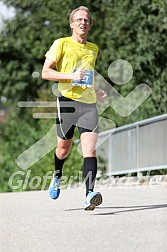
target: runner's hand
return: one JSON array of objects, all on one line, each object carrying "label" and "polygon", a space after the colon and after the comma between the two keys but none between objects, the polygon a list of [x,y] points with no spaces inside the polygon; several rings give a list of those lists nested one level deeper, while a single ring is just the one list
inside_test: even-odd
[{"label": "runner's hand", "polygon": [[72,79],[75,80],[82,80],[84,77],[84,72],[85,72],[84,68],[81,68],[79,69],[73,73]]},{"label": "runner's hand", "polygon": [[102,90],[100,90],[96,92],[97,99],[102,103],[104,102],[107,96],[106,92]]}]

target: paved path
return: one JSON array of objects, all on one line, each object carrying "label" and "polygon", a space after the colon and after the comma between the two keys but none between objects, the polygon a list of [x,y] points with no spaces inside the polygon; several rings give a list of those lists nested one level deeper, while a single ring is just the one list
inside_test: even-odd
[{"label": "paved path", "polygon": [[97,189],[103,194],[104,201],[102,205],[92,211],[87,212],[83,210],[84,192],[84,188],[79,188],[65,189],[61,191],[61,197],[56,201],[49,199],[47,191],[12,193],[4,193],[0,194],[0,205],[1,209],[0,216],[0,252],[89,252],[163,252],[167,252],[167,185],[152,186],[111,186],[107,188],[103,187]]}]

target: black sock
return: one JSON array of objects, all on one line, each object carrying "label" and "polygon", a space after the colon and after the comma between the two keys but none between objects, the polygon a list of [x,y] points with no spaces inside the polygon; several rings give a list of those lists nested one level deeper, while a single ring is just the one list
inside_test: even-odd
[{"label": "black sock", "polygon": [[58,178],[58,179],[62,176],[62,172],[63,166],[65,159],[62,159],[62,160],[57,157],[55,153],[54,154],[54,158],[55,170],[54,177]]},{"label": "black sock", "polygon": [[85,159],[84,157],[83,168],[83,174],[85,179],[86,189],[86,195],[87,195],[89,191],[93,191],[95,182],[95,180],[97,172],[97,158],[95,157],[86,157]]}]

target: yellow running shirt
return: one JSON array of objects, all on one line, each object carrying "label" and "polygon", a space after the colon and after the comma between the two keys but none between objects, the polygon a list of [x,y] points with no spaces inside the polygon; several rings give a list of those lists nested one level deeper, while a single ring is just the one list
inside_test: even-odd
[{"label": "yellow running shirt", "polygon": [[71,37],[66,37],[55,40],[53,44],[49,50],[45,55],[46,57],[50,59],[56,63],[56,71],[63,73],[71,73],[75,72],[78,68],[85,67],[85,74],[83,80],[80,81],[64,80],[59,81],[58,88],[62,95],[68,98],[78,101],[91,104],[96,102],[96,96],[94,88],[94,72],[95,62],[97,57],[98,51],[98,46],[90,42],[86,42],[86,44],[82,44],[76,41]]}]

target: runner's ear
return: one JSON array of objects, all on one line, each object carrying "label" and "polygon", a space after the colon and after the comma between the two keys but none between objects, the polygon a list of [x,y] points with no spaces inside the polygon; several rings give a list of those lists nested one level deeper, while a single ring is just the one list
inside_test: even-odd
[{"label": "runner's ear", "polygon": [[70,28],[73,29],[74,27],[73,28],[73,23],[70,23]]}]

